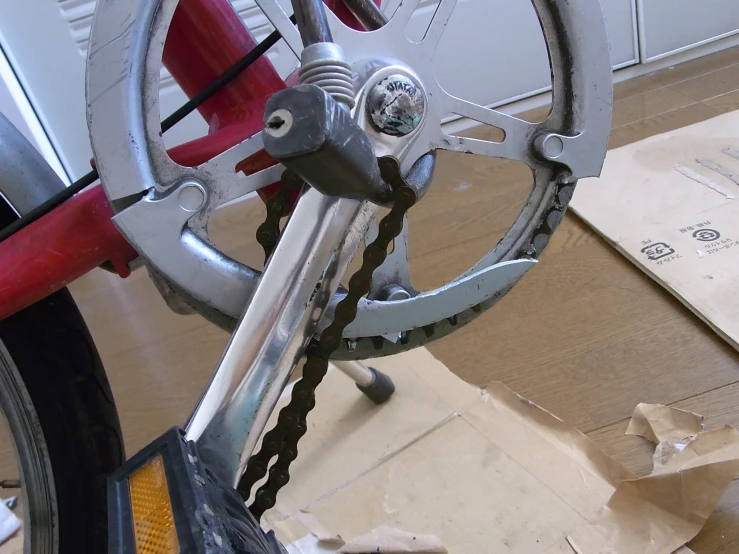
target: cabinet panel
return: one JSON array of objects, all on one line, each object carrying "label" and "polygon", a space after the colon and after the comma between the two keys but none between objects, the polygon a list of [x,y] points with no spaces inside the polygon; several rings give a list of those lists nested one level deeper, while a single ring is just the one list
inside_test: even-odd
[{"label": "cabinet panel", "polygon": [[[57,3],[65,26],[67,27],[83,64],[86,56],[89,37],[96,0],[43,0]],[[258,41],[265,39],[274,29],[253,0],[231,0],[233,6]],[[193,113],[171,130],[164,136],[165,144],[170,147],[204,135],[207,131],[207,126],[198,113]],[[187,101],[187,98],[165,69],[162,68],[160,86],[160,110],[162,120],[172,113]],[[298,60],[281,40],[267,54],[281,75],[286,76],[297,66]],[[277,0],[287,12],[291,13],[290,0]]]},{"label": "cabinet panel", "polygon": [[[550,87],[550,71],[546,49],[534,8],[530,2],[512,2],[508,0],[461,0],[449,23],[437,57],[437,77],[444,88],[453,94],[483,105],[496,105],[542,92]],[[601,0],[607,25],[614,67],[621,67],[638,62],[635,22],[635,8],[633,0]],[[408,34],[417,35],[430,18],[437,2],[432,2],[424,13],[420,9]]]},{"label": "cabinet panel", "polygon": [[[72,177],[77,178],[89,170],[90,149],[86,123],[84,89],[85,56],[95,0],[35,0],[31,3],[14,0],[0,0],[0,38],[40,118]],[[549,71],[546,51],[534,10],[530,2],[525,0],[460,0],[457,10],[450,22],[437,59],[437,74],[440,81],[452,93],[480,104],[497,105],[541,92],[549,87]],[[636,62],[633,0],[602,0],[608,25],[614,66],[619,67]],[[265,38],[273,28],[252,0],[233,0],[234,6],[258,40]],[[197,114],[193,114],[164,136],[170,147],[204,134],[207,128]],[[166,117],[186,100],[167,72],[161,71],[161,115]],[[287,75],[297,64],[297,60],[282,41],[268,53],[281,75]],[[408,30],[412,36],[431,18],[437,0],[428,0],[422,3]],[[389,12],[400,0],[386,0]],[[290,0],[279,0],[286,10],[290,11]]]},{"label": "cabinet panel", "polygon": [[643,61],[650,61],[696,46],[734,34],[739,33],[739,0],[638,0],[639,12],[639,24],[641,36],[641,48]]},{"label": "cabinet panel", "polygon": [[636,0],[601,0],[603,7],[611,49],[612,62],[615,68],[620,68],[639,63],[639,50],[636,5]]},{"label": "cabinet panel", "polygon": [[35,0],[31,2],[20,2],[16,0],[0,0],[0,42],[7,58],[10,63],[70,178],[74,180],[90,170],[91,151],[86,123],[84,87],[84,60],[75,48],[68,26],[62,24],[59,8],[55,0]]}]

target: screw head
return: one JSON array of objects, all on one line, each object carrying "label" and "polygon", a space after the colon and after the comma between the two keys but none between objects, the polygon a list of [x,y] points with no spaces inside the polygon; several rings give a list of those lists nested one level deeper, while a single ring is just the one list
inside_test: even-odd
[{"label": "screw head", "polygon": [[367,100],[367,110],[369,119],[376,130],[388,135],[400,137],[408,135],[416,129],[422,121],[425,110],[425,95],[420,85],[406,75],[397,74],[386,77],[373,86],[369,93]]},{"label": "screw head", "polygon": [[378,296],[380,300],[391,302],[409,299],[412,297],[411,294],[398,284],[392,284],[382,289]]},{"label": "screw head", "polygon": [[181,208],[182,209],[187,212],[197,212],[204,205],[206,197],[205,193],[202,187],[199,183],[192,182],[183,184],[180,189],[178,195],[178,201]]},{"label": "screw head", "polygon": [[564,143],[561,137],[552,133],[544,133],[535,138],[535,146],[538,153],[546,160],[555,160],[559,158],[564,151]]}]

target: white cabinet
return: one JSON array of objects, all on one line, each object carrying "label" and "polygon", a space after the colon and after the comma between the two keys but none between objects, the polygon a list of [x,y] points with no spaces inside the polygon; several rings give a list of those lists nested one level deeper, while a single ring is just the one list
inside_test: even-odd
[{"label": "white cabinet", "polygon": [[19,130],[24,136],[45,158],[62,180],[67,180],[67,176],[56,155],[41,124],[35,114],[22,88],[18,82],[12,69],[5,56],[0,51],[0,110],[7,120]]},{"label": "white cabinet", "polygon": [[75,179],[90,171],[90,145],[86,125],[84,86],[84,60],[74,46],[69,27],[61,24],[63,20],[57,0],[0,0],[0,43],[64,167],[71,178]]},{"label": "white cabinet", "polygon": [[608,32],[613,66],[619,69],[639,62],[636,0],[602,0],[602,4]]},{"label": "white cabinet", "polygon": [[[0,0],[0,43],[59,157],[72,178],[77,178],[88,171],[91,153],[87,133],[84,91],[85,55],[95,0]],[[545,46],[533,7],[529,0],[459,0],[457,10],[449,23],[437,57],[437,78],[449,92],[480,104],[496,106],[533,95],[549,88],[550,74]],[[739,31],[739,0],[600,0],[606,18],[613,64],[616,69],[656,59]],[[233,0],[234,6],[259,41],[273,29],[253,0]],[[207,128],[197,114],[193,114],[164,137],[170,147],[204,134]],[[161,116],[167,116],[185,101],[185,96],[163,70],[161,85]],[[288,74],[298,62],[282,41],[269,55],[282,75]],[[410,35],[416,34],[431,17],[438,0],[424,0],[408,29]],[[384,0],[385,4],[396,5],[400,0]],[[290,0],[279,0],[289,11]],[[579,2],[595,0],[569,0]]]},{"label": "white cabinet", "polygon": [[[64,167],[73,180],[79,178],[90,170],[91,151],[86,121],[85,82],[85,65],[87,44],[96,0],[0,0],[0,43]],[[259,41],[265,38],[273,29],[252,0],[234,0],[233,4]],[[196,112],[187,118],[165,137],[167,144],[174,145],[205,134],[208,129]],[[162,71],[161,90],[161,113],[164,118],[188,100],[166,71]],[[282,41],[267,53],[278,68],[283,70],[283,74],[298,63]]]},{"label": "white cabinet", "polygon": [[[500,105],[547,90],[551,85],[549,64],[545,45],[537,17],[532,5],[529,1],[494,0],[460,0],[441,41],[437,58],[437,78],[444,88],[451,93],[482,105]],[[614,68],[618,68],[638,63],[637,40],[635,22],[635,6],[633,0],[601,0],[607,24]],[[419,10],[409,28],[409,35],[414,38],[431,18],[436,2],[427,2],[429,8],[425,11]]]},{"label": "white cabinet", "polygon": [[669,55],[732,35],[739,33],[739,0],[638,0],[641,55],[644,62],[656,60]]},{"label": "white cabinet", "polygon": [[[89,170],[90,149],[86,123],[84,91],[85,56],[95,0],[34,0],[27,2],[0,0],[0,40],[53,144],[72,178],[78,178]],[[545,47],[533,7],[528,0],[460,0],[457,10],[449,24],[437,61],[438,79],[451,93],[484,105],[497,105],[538,93],[549,88],[549,71]],[[637,63],[634,0],[601,0],[606,14],[615,68]],[[273,29],[252,0],[233,0],[233,4],[259,41]],[[204,134],[207,128],[197,114],[193,114],[165,136],[165,142],[171,146]],[[161,116],[169,115],[187,99],[169,76],[163,71],[161,90]],[[297,65],[297,60],[282,42],[269,54],[279,71],[284,75]],[[431,17],[437,1],[427,0],[422,4],[409,29],[409,33]],[[289,9],[289,0],[282,0],[285,7]]]}]

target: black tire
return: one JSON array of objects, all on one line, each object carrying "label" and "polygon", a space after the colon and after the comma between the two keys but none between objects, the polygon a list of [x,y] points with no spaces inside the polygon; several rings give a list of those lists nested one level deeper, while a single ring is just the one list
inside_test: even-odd
[{"label": "black tire", "polygon": [[[100,554],[107,551],[107,513],[106,478],[124,459],[122,434],[114,400],[101,360],[85,323],[69,291],[65,288],[30,307],[0,322],[0,384],[6,392],[0,396],[16,446],[22,473],[26,532],[35,537],[33,503],[27,472],[45,465],[51,468],[52,479],[45,479],[47,491],[56,502],[56,527],[52,534],[54,546],[50,547],[49,540],[36,541],[32,554]],[[25,455],[19,447],[21,428],[11,420],[8,409],[15,409],[17,416],[32,423],[29,429],[41,428],[34,433],[38,448],[32,448],[36,456]],[[14,397],[19,399],[21,408],[11,406]],[[8,387],[17,389],[9,400]]]}]

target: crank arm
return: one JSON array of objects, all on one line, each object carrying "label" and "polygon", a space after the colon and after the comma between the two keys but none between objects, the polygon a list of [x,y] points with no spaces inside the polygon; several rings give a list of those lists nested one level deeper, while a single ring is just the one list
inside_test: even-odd
[{"label": "crank arm", "polygon": [[355,200],[328,197],[311,188],[299,201],[267,266],[247,308],[231,338],[212,379],[186,427],[186,438],[196,442],[204,462],[224,481],[236,484],[280,396],[359,245],[376,210],[373,205]]},{"label": "crank arm", "polygon": [[382,180],[372,144],[343,107],[320,88],[312,85],[288,89],[274,95],[267,104],[264,136],[265,150],[312,186],[300,200],[270,258],[245,312],[239,322],[211,381],[187,426],[187,439],[195,441],[206,464],[225,481],[237,484],[273,410],[298,361],[302,356],[363,238],[378,206],[364,200],[369,196],[385,200],[390,199],[390,187]]}]

